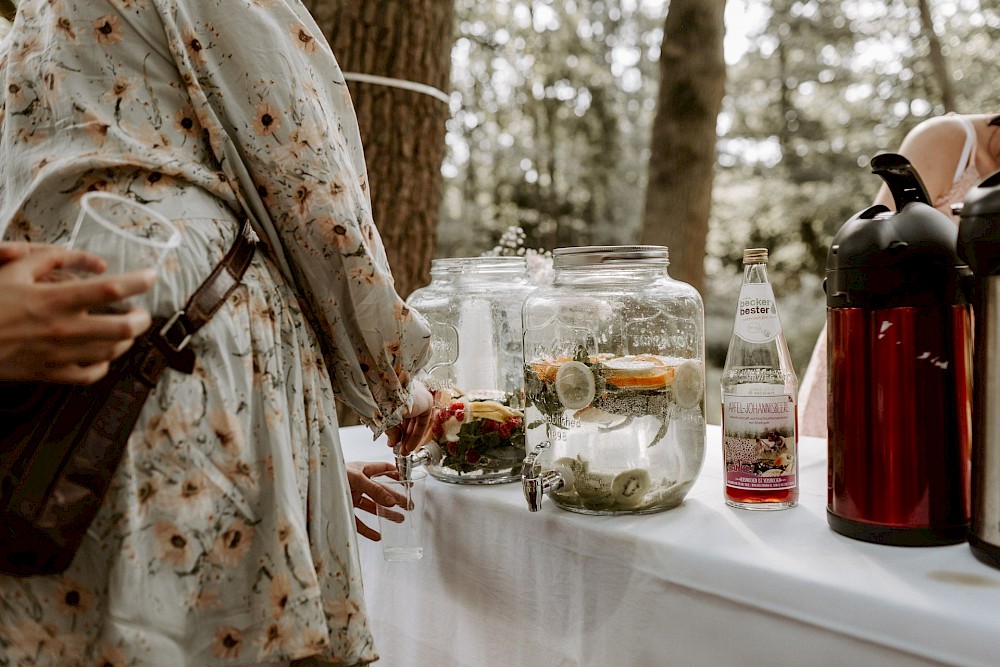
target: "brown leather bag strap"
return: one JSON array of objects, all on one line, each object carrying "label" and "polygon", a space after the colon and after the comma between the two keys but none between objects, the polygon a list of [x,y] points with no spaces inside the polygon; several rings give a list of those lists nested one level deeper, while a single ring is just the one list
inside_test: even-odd
[{"label": "brown leather bag strap", "polygon": [[173,313],[159,331],[159,336],[171,352],[179,353],[187,346],[191,338],[201,327],[205,325],[239,284],[253,257],[256,246],[256,239],[250,228],[249,220],[244,219],[234,242],[225,256],[206,279],[191,296],[183,308]]}]

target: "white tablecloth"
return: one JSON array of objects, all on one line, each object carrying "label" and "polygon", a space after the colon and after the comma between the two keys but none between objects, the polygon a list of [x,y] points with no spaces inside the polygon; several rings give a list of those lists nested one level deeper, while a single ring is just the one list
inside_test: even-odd
[{"label": "white tablecloth", "polygon": [[[428,479],[425,557],[414,563],[383,563],[378,544],[362,540],[361,549],[366,594],[381,662],[389,667],[423,666],[716,665],[906,665],[921,664],[1000,665],[1000,573],[976,561],[966,545],[914,548],[881,546],[852,540],[829,530],[826,520],[826,448],[823,439],[804,439],[800,444],[800,506],[779,512],[751,512],[727,508],[722,499],[721,435],[718,426],[709,426],[706,465],[682,506],[653,516],[593,517],[564,512],[547,499],[541,512],[529,514],[519,484],[485,487],[458,486]],[[390,460],[390,452],[383,442],[373,443],[366,428],[341,429],[347,459]]]}]

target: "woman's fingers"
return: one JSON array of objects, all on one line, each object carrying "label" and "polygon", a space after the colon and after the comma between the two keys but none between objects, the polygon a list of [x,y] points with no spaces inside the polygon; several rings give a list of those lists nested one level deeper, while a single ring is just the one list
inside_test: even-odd
[{"label": "woman's fingers", "polygon": [[402,436],[402,430],[400,426],[394,426],[386,430],[387,445],[394,450],[401,440]]},{"label": "woman's fingers", "polygon": [[[120,315],[66,315],[43,321],[25,321],[7,336],[0,335],[0,340],[13,335],[15,342],[20,335],[20,344],[0,355],[0,369],[4,378],[11,379],[90,384],[95,382],[107,372],[110,361],[119,358],[133,345],[135,338],[151,324],[149,314],[140,308]],[[4,349],[11,347],[0,345]]]},{"label": "woman's fingers", "polygon": [[[388,509],[388,506],[376,502],[369,498],[365,497],[355,504],[356,508],[389,520],[395,523],[400,523],[405,519],[405,515],[394,510]],[[403,507],[406,503],[405,498],[398,504]]]},{"label": "woman's fingers", "polygon": [[411,453],[428,441],[429,437],[431,418],[434,411],[429,411],[404,421],[405,427],[404,433],[399,444],[401,453],[405,455]]},{"label": "woman's fingers", "polygon": [[[407,501],[406,496],[393,488],[382,484],[371,477],[379,475],[387,475],[394,478],[398,477],[395,465],[387,462],[351,462],[350,466],[359,466],[362,474],[351,482],[352,493],[362,493],[365,497],[361,498],[362,503],[369,499],[384,507],[405,506]],[[372,505],[361,509],[374,513],[376,508]]]},{"label": "woman's fingers", "polygon": [[136,338],[148,329],[151,323],[151,316],[146,310],[136,307],[132,307],[128,310],[120,313],[86,313],[78,323],[78,327],[69,332],[68,338],[83,338],[101,340],[124,340]]},{"label": "woman's fingers", "polygon": [[396,466],[392,462],[374,461],[368,461],[364,462],[359,462],[364,475],[369,478],[373,476],[386,474],[391,475],[395,478],[398,478]]},{"label": "woman's fingers", "polygon": [[405,515],[400,512],[388,509],[383,507],[380,511],[380,515],[382,519],[388,520],[394,523],[402,523],[405,519]]},{"label": "woman's fingers", "polygon": [[364,489],[365,497],[360,500],[361,504],[368,500],[372,503],[369,507],[364,507],[359,503],[357,506],[372,513],[376,513],[375,503],[386,508],[396,506],[403,507],[407,506],[408,500],[404,494],[385,486],[373,483],[373,485]]},{"label": "woman's fingers", "polygon": [[106,262],[101,258],[86,252],[70,250],[64,247],[33,243],[16,243],[12,244],[0,244],[0,265],[13,260],[24,258],[20,268],[29,273],[38,282],[55,282],[71,278],[77,279],[83,276],[101,274],[108,268]]},{"label": "woman's fingers", "polygon": [[[412,504],[404,494],[380,483],[371,477],[381,475],[397,479],[395,464],[384,462],[370,462],[348,461],[347,466],[347,475],[354,507],[359,510],[375,515],[395,523],[402,523],[405,518],[403,512],[387,509],[396,506],[412,509]],[[356,530],[359,534],[374,541],[379,541],[382,535],[365,524],[355,515]]]},{"label": "woman's fingers", "polygon": [[380,541],[381,537],[380,533],[368,526],[356,517],[355,519],[357,532],[362,536],[373,541]]},{"label": "woman's fingers", "polygon": [[397,498],[389,489],[368,479],[368,483],[363,490],[366,496],[380,505],[389,507],[397,504]]},{"label": "woman's fingers", "polygon": [[434,402],[434,397],[422,382],[415,380],[410,384],[412,399],[411,406],[405,417],[412,418],[430,412]]},{"label": "woman's fingers", "polygon": [[85,253],[72,253],[60,247],[26,244],[0,244],[0,283],[6,287],[0,297],[0,305],[6,317],[0,336],[0,376],[9,379],[78,383],[93,383],[108,371],[108,362],[121,356],[151,324],[150,314],[142,309],[122,303],[124,299],[149,289],[156,280],[155,271],[147,270],[112,276],[103,275],[81,279],[69,269],[68,260],[78,261],[85,271],[103,271],[106,267],[100,259]]},{"label": "woman's fingers", "polygon": [[0,242],[0,265],[20,258],[32,251],[31,244],[26,242]]},{"label": "woman's fingers", "polygon": [[19,356],[26,360],[57,365],[72,362],[88,363],[113,360],[129,349],[135,338],[148,328],[151,320],[147,312],[139,308],[120,315],[92,315],[84,313],[77,317],[64,317],[53,321],[35,322],[32,328],[33,339],[23,345]]},{"label": "woman's fingers", "polygon": [[110,276],[101,276],[84,279],[50,284],[49,289],[53,303],[58,307],[71,310],[92,308],[117,302],[148,290],[156,282],[156,274],[151,268],[140,271]]},{"label": "woman's fingers", "polygon": [[89,364],[110,361],[119,357],[130,348],[133,343],[132,339],[121,340],[116,339],[108,341],[97,340],[67,341],[56,341],[43,347],[39,347],[37,351],[26,356],[33,356],[39,361],[47,365],[56,366],[73,363],[84,364]]},{"label": "woman's fingers", "polygon": [[405,456],[411,453],[429,440],[431,417],[434,413],[430,411],[413,417],[408,417],[398,426],[394,426],[385,432],[389,447],[393,449],[399,448],[399,454]]},{"label": "woman's fingers", "polygon": [[411,384],[412,401],[409,409],[400,424],[387,430],[387,438],[389,446],[394,449],[399,448],[399,454],[408,455],[424,443],[433,412],[434,398],[427,388],[419,381],[414,380]]},{"label": "woman's fingers", "polygon": [[[25,347],[39,355],[50,354],[58,348],[76,349],[82,346],[92,345],[110,347],[122,341],[130,342],[148,329],[151,323],[150,313],[136,306],[122,313],[91,313],[84,311],[73,313],[54,313],[40,304],[22,323],[20,327],[30,343]],[[118,350],[117,354],[105,358],[113,358],[125,350]]]}]

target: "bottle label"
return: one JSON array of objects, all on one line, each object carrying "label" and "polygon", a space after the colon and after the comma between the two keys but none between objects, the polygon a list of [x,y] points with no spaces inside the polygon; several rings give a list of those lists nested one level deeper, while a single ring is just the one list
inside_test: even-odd
[{"label": "bottle label", "polygon": [[734,334],[744,340],[753,343],[765,343],[774,340],[782,331],[780,320],[778,316],[772,286],[768,283],[748,283],[742,285],[738,301],[737,311],[734,326]]},{"label": "bottle label", "polygon": [[796,406],[794,397],[787,394],[756,396],[725,394],[723,398],[723,439],[727,487],[758,491],[789,489],[795,488],[797,483],[795,416]]}]

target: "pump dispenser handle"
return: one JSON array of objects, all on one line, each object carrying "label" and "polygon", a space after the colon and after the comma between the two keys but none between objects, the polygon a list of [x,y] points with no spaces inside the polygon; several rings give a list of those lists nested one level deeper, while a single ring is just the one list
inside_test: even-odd
[{"label": "pump dispenser handle", "polygon": [[907,159],[901,155],[894,153],[885,153],[872,158],[870,163],[873,173],[882,178],[893,196],[896,210],[900,211],[909,203],[917,202],[931,205],[930,198],[920,176]]}]

